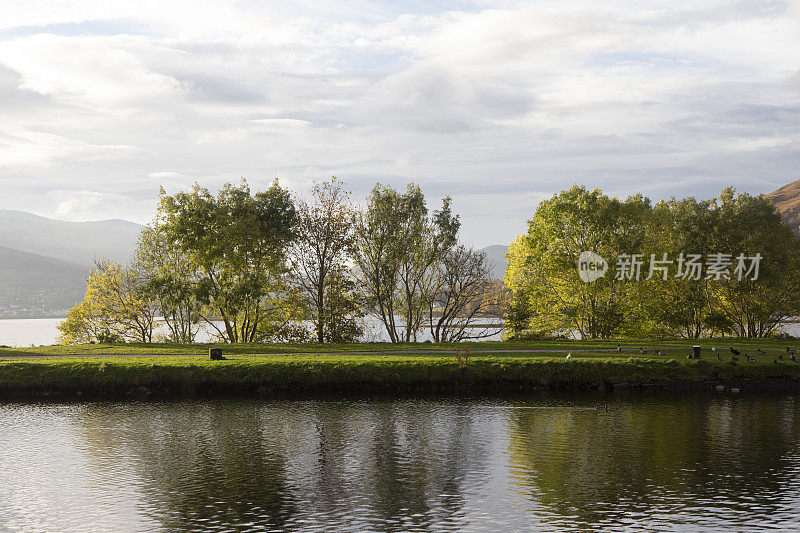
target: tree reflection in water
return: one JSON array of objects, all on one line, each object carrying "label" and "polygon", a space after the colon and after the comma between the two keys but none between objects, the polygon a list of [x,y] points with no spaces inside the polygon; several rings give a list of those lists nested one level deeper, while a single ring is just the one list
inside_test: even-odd
[{"label": "tree reflection in water", "polygon": [[[623,530],[631,526],[656,530],[727,528],[752,531],[798,525],[800,478],[800,413],[795,396],[657,396],[611,396],[609,410],[563,408],[597,405],[598,397],[530,400],[476,400],[264,401],[232,400],[105,404],[83,404],[68,413],[78,429],[92,470],[88,477],[103,486],[117,487],[124,501],[137,501],[141,521],[121,528],[132,530],[154,519],[169,531],[194,531],[326,528],[332,530],[514,530],[526,528],[555,531]],[[90,498],[76,499],[89,512],[98,507]]]},{"label": "tree reflection in water", "polygon": [[797,479],[789,486],[786,479],[796,470],[800,416],[796,397],[710,398],[706,395],[659,398],[633,397],[615,402],[608,411],[556,409],[514,409],[509,414],[510,440],[510,463],[515,483],[521,492],[527,495],[534,511],[560,530],[631,525],[643,519],[673,523],[679,515],[691,515],[698,526],[706,520],[763,521],[768,524],[772,517],[786,519],[786,511],[797,513]]},{"label": "tree reflection in water", "polygon": [[344,402],[324,401],[265,402],[226,400],[222,401],[137,404],[95,404],[82,411],[81,424],[97,463],[125,459],[140,474],[144,513],[159,520],[167,530],[247,530],[255,528],[296,529],[313,523],[398,531],[410,528],[457,528],[464,523],[464,484],[479,485],[485,477],[485,435],[475,431],[475,407],[407,401]]},{"label": "tree reflection in water", "polygon": [[131,462],[142,478],[142,489],[147,514],[158,519],[167,530],[194,530],[239,524],[243,527],[256,521],[263,527],[282,528],[297,509],[286,484],[285,459],[268,447],[262,432],[262,417],[256,404],[245,405],[226,402],[178,402],[157,404],[132,404],[127,406],[100,404],[87,409],[82,421],[98,455],[124,457]]}]

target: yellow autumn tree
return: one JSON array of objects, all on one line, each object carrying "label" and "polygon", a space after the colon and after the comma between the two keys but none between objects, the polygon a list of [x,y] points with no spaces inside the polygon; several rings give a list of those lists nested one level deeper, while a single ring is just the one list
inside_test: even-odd
[{"label": "yellow autumn tree", "polygon": [[97,262],[95,268],[91,270],[86,282],[86,292],[83,299],[69,311],[66,318],[58,327],[61,334],[59,341],[64,344],[72,344],[96,342],[106,343],[115,342],[152,342],[155,323],[156,305],[143,289],[142,274],[136,267],[125,267],[112,261],[102,260]]}]

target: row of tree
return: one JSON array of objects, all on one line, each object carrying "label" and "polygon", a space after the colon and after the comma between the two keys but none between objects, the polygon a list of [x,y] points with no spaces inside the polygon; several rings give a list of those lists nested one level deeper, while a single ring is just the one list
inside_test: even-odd
[{"label": "row of tree", "polygon": [[268,190],[252,193],[246,182],[225,185],[216,196],[196,184],[191,191],[168,195],[162,188],[156,219],[142,231],[134,259],[127,265],[100,260],[88,278],[85,298],[71,310],[60,327],[64,343],[123,341],[146,342],[161,340],[183,343],[193,342],[201,327],[210,328],[220,340],[231,343],[281,341],[353,342],[363,335],[365,315],[378,316],[391,342],[413,342],[426,329],[436,343],[484,337],[498,331],[471,327],[488,315],[501,316],[504,291],[490,280],[491,267],[484,254],[458,243],[459,217],[452,212],[450,198],[443,199],[441,208],[430,213],[420,188],[410,184],[404,193],[376,184],[363,210],[356,209],[342,183],[335,178],[314,186],[311,201],[296,200],[275,181]]},{"label": "row of tree", "polygon": [[[505,281],[513,296],[507,317],[508,335],[514,338],[537,338],[559,336],[577,336],[581,338],[664,336],[679,335],[692,338],[727,334],[745,337],[763,337],[774,333],[785,318],[800,316],[800,247],[798,240],[768,199],[724,189],[717,198],[699,201],[693,198],[663,201],[654,205],[640,194],[622,201],[606,196],[601,191],[575,186],[541,203],[529,223],[527,234],[518,237],[511,245]],[[720,275],[685,276],[678,269],[682,264],[650,276],[650,258],[662,259],[667,258],[722,257],[733,261],[730,272]],[[593,251],[611,262],[607,274],[587,283],[579,277],[576,260],[583,251]],[[615,275],[614,258],[629,257],[640,253],[645,263],[639,280]],[[737,256],[750,257],[761,255],[758,275],[734,275]]]}]

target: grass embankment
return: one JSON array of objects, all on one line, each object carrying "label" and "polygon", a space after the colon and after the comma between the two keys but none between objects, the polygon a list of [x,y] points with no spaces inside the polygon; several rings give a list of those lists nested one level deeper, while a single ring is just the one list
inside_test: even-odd
[{"label": "grass embankment", "polygon": [[[269,394],[285,392],[306,394],[322,392],[457,392],[526,391],[538,388],[606,388],[692,386],[708,388],[721,381],[746,386],[793,383],[800,385],[800,364],[787,359],[785,341],[732,340],[699,341],[704,348],[702,359],[686,359],[693,342],[676,340],[621,341],[626,351],[616,352],[617,341],[482,342],[469,344],[472,353],[467,364],[456,359],[453,345],[431,344],[393,345],[389,344],[313,345],[223,345],[226,361],[210,361],[206,355],[209,345],[90,345],[0,349],[0,396],[53,394],[91,396],[118,395],[179,395],[213,393]],[[730,345],[757,358],[756,362],[731,361]],[[715,346],[725,360],[719,361],[709,347]],[[654,346],[665,351],[664,355],[654,354]],[[773,362],[781,353],[785,357],[777,365]],[[396,352],[414,350],[422,353],[404,354]],[[757,354],[756,347],[767,351],[766,355]],[[647,350],[646,354],[639,353],[640,346]],[[509,353],[503,350],[530,350]]]},{"label": "grass embankment", "polygon": [[[554,351],[553,356],[560,356],[560,352],[593,350],[604,351],[606,356],[628,358],[639,355],[638,348],[647,350],[646,358],[660,358],[652,353],[655,348],[666,350],[668,358],[684,358],[693,344],[703,346],[705,356],[711,355],[710,348],[715,346],[723,356],[730,358],[729,346],[757,356],[756,349],[761,348],[773,356],[784,353],[787,346],[797,348],[800,357],[800,340],[762,339],[702,339],[696,340],[674,339],[609,339],[603,340],[494,341],[486,341],[455,344],[451,343],[395,343],[310,344],[190,344],[155,343],[147,344],[90,344],[0,348],[0,358],[34,356],[90,356],[113,355],[206,355],[211,347],[222,348],[226,354],[326,354],[413,351],[445,351],[451,353],[458,347],[468,347],[473,351],[526,350],[535,351]],[[619,344],[624,348],[620,354],[615,350]]]}]

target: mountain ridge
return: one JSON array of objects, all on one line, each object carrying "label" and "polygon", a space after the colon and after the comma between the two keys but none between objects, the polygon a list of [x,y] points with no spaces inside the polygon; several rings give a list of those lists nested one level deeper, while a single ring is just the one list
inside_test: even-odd
[{"label": "mountain ridge", "polygon": [[88,267],[50,257],[24,252],[0,245],[0,312],[0,316],[8,318],[27,317],[62,316],[83,296],[85,289],[85,280],[89,271]]},{"label": "mountain ridge", "polygon": [[800,232],[800,178],[783,186],[765,195],[769,199],[771,200],[781,215],[785,223],[789,225],[796,234]]},{"label": "mountain ridge", "polygon": [[0,245],[27,253],[58,259],[91,267],[95,259],[106,258],[124,263],[128,261],[136,245],[142,226],[133,222],[117,219],[81,222],[60,221],[22,211],[8,210],[0,210]]},{"label": "mountain ridge", "polygon": [[502,280],[504,277],[507,264],[506,255],[509,247],[506,245],[491,245],[480,249],[479,251],[484,252],[492,266],[492,278]]}]

